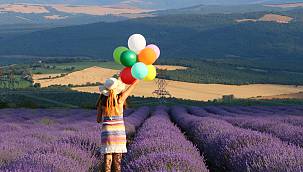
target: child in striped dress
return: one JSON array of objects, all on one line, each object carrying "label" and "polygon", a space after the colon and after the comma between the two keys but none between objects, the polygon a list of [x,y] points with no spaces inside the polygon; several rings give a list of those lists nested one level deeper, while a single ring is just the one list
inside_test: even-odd
[{"label": "child in striped dress", "polygon": [[123,109],[127,98],[138,82],[137,80],[125,90],[125,85],[121,81],[114,78],[110,78],[105,81],[104,86],[100,86],[101,95],[100,96],[97,103],[97,111],[98,109],[97,118],[97,122],[102,123],[101,136],[101,146],[99,150],[104,156],[104,161],[103,172],[111,172],[112,165],[115,172],[121,172],[121,165],[122,153],[127,153],[126,142],[126,135],[123,117]]}]

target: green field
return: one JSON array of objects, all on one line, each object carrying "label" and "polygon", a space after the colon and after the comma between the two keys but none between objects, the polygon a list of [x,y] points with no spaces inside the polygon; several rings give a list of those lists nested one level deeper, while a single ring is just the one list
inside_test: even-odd
[{"label": "green field", "polygon": [[[69,58],[63,58],[58,60],[58,62],[53,62],[57,59],[47,60],[43,61],[39,63],[37,59],[32,59],[30,58],[26,60],[30,62],[28,64],[24,63],[23,64],[9,63],[6,65],[2,65],[2,71],[4,76],[8,77],[9,71],[13,71],[14,76],[15,78],[13,83],[6,81],[0,81],[0,89],[3,88],[16,89],[32,87],[32,83],[29,81],[22,78],[23,72],[27,71],[32,74],[49,74],[66,73],[70,73],[76,71],[82,70],[91,67],[96,66],[105,68],[116,69],[122,69],[122,66],[110,61],[92,60],[91,59],[85,60],[82,59],[78,60],[71,60],[71,62],[66,62]],[[15,61],[20,60],[20,57],[13,59],[12,57],[11,62]]]},{"label": "green field", "polygon": [[0,89],[4,88],[17,89],[27,88],[32,86],[32,83],[31,82],[24,79],[20,76],[16,75],[18,76],[15,76],[15,78],[14,82],[6,81],[0,81]]},{"label": "green field", "polygon": [[[172,80],[199,83],[210,83],[239,85],[248,84],[273,84],[296,85],[303,85],[303,61],[299,59],[276,60],[272,59],[268,59],[252,58],[248,59],[238,58],[211,58],[202,60],[202,59],[187,58],[169,59],[162,58],[157,61],[157,64],[173,65],[185,66],[189,68],[187,70],[165,71],[161,71],[161,77]],[[29,70],[34,74],[46,74],[69,73],[85,69],[94,66],[120,70],[124,66],[116,64],[112,61],[108,61],[92,59],[71,59],[67,57],[58,57],[50,60],[43,60],[42,64],[35,61],[28,64],[16,64],[14,67],[17,73],[16,75],[21,75],[22,71]]]},{"label": "green field", "polygon": [[[194,59],[167,59],[162,59],[157,62],[159,64],[178,65],[190,67],[186,70],[166,71],[162,71],[162,75],[170,79],[192,82],[205,83],[247,84],[252,83],[266,83],[299,84],[303,83],[303,72],[300,66],[302,62],[298,61],[289,62],[287,66],[283,66],[284,61],[275,61],[270,64],[270,61],[255,59],[246,60],[234,58],[198,60]],[[56,87],[43,89],[37,88],[33,88],[31,82],[21,78],[22,74],[26,69],[33,73],[68,73],[94,66],[115,69],[120,69],[123,67],[111,61],[106,61],[87,59],[89,60],[76,60],[68,62],[62,58],[60,62],[48,61],[42,63],[43,65],[34,63],[28,64],[18,64],[14,66],[15,77],[18,82],[8,90],[0,90],[2,98],[0,103],[0,107],[5,108],[23,107],[32,108],[95,108],[95,103],[99,94],[82,93],[73,91],[66,87]],[[155,98],[129,97],[129,106],[134,107],[146,105],[150,106],[162,104],[169,105],[174,105],[178,104],[199,106],[208,105],[303,105],[303,100],[286,99],[278,100],[262,100],[236,99],[227,102],[220,100],[204,102],[178,99],[173,98],[169,99],[165,99],[164,103]],[[7,83],[1,82],[0,89],[4,88]],[[74,70],[66,70],[72,66]],[[10,68],[5,68],[6,73]]]},{"label": "green field", "polygon": [[55,66],[55,68],[54,69],[42,67],[37,67],[39,68],[32,69],[33,74],[45,74],[64,73],[68,73],[85,69],[91,67],[95,66],[112,69],[116,69],[119,70],[123,68],[123,66],[121,65],[116,64],[113,62],[107,62],[95,60],[96,61],[92,60],[88,61],[84,61],[67,63],[46,63],[45,65],[51,66]]},{"label": "green field", "polygon": [[[239,85],[248,84],[274,84],[297,85],[303,85],[303,70],[301,66],[303,66],[302,60],[296,59],[281,60],[253,58],[249,59],[237,58],[215,58],[200,60],[202,59],[186,58],[180,58],[178,59],[161,59],[157,62],[158,64],[177,65],[190,67],[186,70],[166,71],[161,72],[162,77],[173,80],[198,83],[210,83]],[[43,67],[39,67],[32,69],[32,73],[37,74],[67,73],[68,73],[95,66],[119,70],[123,68],[123,66],[116,64],[112,61],[105,61],[88,59],[90,60],[81,60],[77,61],[60,63],[50,62],[45,62]],[[50,68],[46,66],[54,67],[56,68]]]},{"label": "green field", "polygon": [[210,84],[214,83],[221,84],[230,84],[234,85],[253,84],[272,84],[295,85],[303,85],[303,61],[299,59],[276,60],[272,59],[268,59],[252,58],[248,59],[238,58],[221,58],[205,59],[203,60],[199,59],[184,58],[180,59],[161,59],[160,63],[165,64],[187,66],[189,70],[165,71],[162,72],[165,78],[173,80],[189,82],[202,83],[206,83]]},{"label": "green field", "polygon": [[[30,108],[84,108],[95,109],[95,104],[98,98],[99,94],[83,93],[73,91],[65,87],[58,88],[44,88],[43,89],[37,88],[20,89],[12,90],[0,90],[1,94],[0,104],[0,108],[17,108],[21,107]],[[164,99],[136,97],[131,96],[128,100],[128,106],[130,107],[151,106],[155,106],[160,104],[169,106],[183,104],[181,105],[196,106],[223,105],[239,105],[244,106],[267,105],[269,106],[274,105],[303,105],[303,100],[290,99],[272,100],[263,100],[241,99],[235,99],[227,101],[220,100],[208,101],[209,102],[187,100],[172,98],[168,98]]]}]

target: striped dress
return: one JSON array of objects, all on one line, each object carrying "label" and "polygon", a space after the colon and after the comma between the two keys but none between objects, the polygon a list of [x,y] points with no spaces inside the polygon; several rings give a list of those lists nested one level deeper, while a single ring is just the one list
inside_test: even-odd
[{"label": "striped dress", "polygon": [[101,146],[99,150],[101,154],[102,153],[104,154],[111,153],[125,153],[127,152],[126,143],[127,142],[126,137],[125,127],[123,117],[123,112],[121,115],[117,116],[107,117],[103,117],[102,127],[101,134]]}]

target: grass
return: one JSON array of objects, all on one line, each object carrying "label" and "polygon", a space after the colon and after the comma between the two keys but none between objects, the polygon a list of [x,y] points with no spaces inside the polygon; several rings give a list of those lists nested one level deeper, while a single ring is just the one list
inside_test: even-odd
[{"label": "grass", "polygon": [[[99,94],[83,93],[72,91],[67,88],[60,87],[62,88],[45,88],[41,89],[37,88],[33,88],[14,90],[9,91],[5,96],[5,100],[4,102],[0,100],[0,108],[18,108],[22,107],[29,108],[76,108],[95,109],[95,104],[98,98]],[[173,98],[169,98],[161,100],[156,98],[150,98],[136,97],[132,96],[128,98],[128,106],[132,108],[144,106],[154,106],[161,105],[172,106],[176,105],[199,106],[222,105],[232,106],[237,105],[245,106],[268,105],[266,106],[293,105],[303,105],[303,100],[295,99],[266,100],[240,99],[235,99],[228,101],[219,100],[211,101],[198,101],[188,100]]]},{"label": "grass", "polygon": [[88,62],[83,61],[83,62],[70,63],[54,64],[49,64],[51,65],[55,65],[60,69],[65,69],[63,68],[71,66],[75,67],[76,70],[82,70],[89,67],[96,66],[106,68],[112,69],[116,69],[118,70],[122,68],[124,66],[120,65],[119,65],[114,62],[108,61],[110,62],[98,61],[86,61]]},{"label": "grass", "polygon": [[162,72],[165,78],[177,81],[181,81],[197,83],[218,84],[238,85],[255,84],[272,84],[295,85],[302,85],[303,79],[302,60],[300,60],[292,59],[294,60],[264,59],[225,58],[219,59],[203,59],[205,60],[197,59],[184,58],[182,59],[161,59],[161,63],[166,64],[184,66],[189,67],[189,70],[164,71]]},{"label": "grass", "polygon": [[[82,70],[91,67],[96,66],[104,68],[114,69],[119,70],[123,68],[123,66],[110,61],[108,62],[93,60],[89,60],[91,61],[86,61],[67,63],[51,63],[45,64],[51,66],[56,66],[56,68],[54,69],[41,68],[37,68],[34,70],[31,71],[35,74],[46,74],[63,73],[67,73]],[[70,68],[73,67],[73,70],[69,70],[66,68]]]},{"label": "grass", "polygon": [[[286,60],[280,59],[264,59],[250,58],[252,59],[244,58],[215,58],[200,60],[202,59],[184,58],[171,59],[164,58],[157,60],[157,64],[184,66],[189,67],[189,69],[185,70],[168,71],[160,70],[165,79],[195,83],[217,83],[233,85],[254,84],[272,84],[295,85],[302,85],[303,81],[303,71],[301,66],[303,65],[302,60],[290,58]],[[59,57],[52,59],[45,59],[43,64],[45,67],[37,67],[42,65],[36,61],[32,63],[37,66],[36,68],[32,68],[32,74],[46,74],[69,73],[85,69],[94,66],[119,70],[124,67],[121,65],[115,64],[113,60],[108,61],[86,58],[88,59],[70,59],[66,57],[60,58]],[[30,68],[29,64],[25,65],[18,64],[14,68],[24,68],[22,69]]]},{"label": "grass", "polygon": [[64,73],[68,72],[66,70],[56,69],[49,69],[39,68],[35,68],[37,69],[32,69],[32,73],[35,74],[55,74],[60,73]]},{"label": "grass", "polygon": [[27,88],[32,86],[32,83],[28,81],[21,78],[22,77],[18,75],[16,76],[15,77],[15,83],[13,84],[9,83],[9,81],[0,81],[0,90],[1,88],[5,88],[9,87],[11,89],[18,89]]}]

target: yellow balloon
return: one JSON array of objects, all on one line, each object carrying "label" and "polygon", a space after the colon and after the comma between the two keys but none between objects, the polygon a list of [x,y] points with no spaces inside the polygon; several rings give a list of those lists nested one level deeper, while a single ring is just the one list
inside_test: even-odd
[{"label": "yellow balloon", "polygon": [[155,79],[156,77],[156,73],[157,75],[155,66],[151,65],[147,65],[148,73],[148,75],[143,79],[146,81],[151,81]]}]

